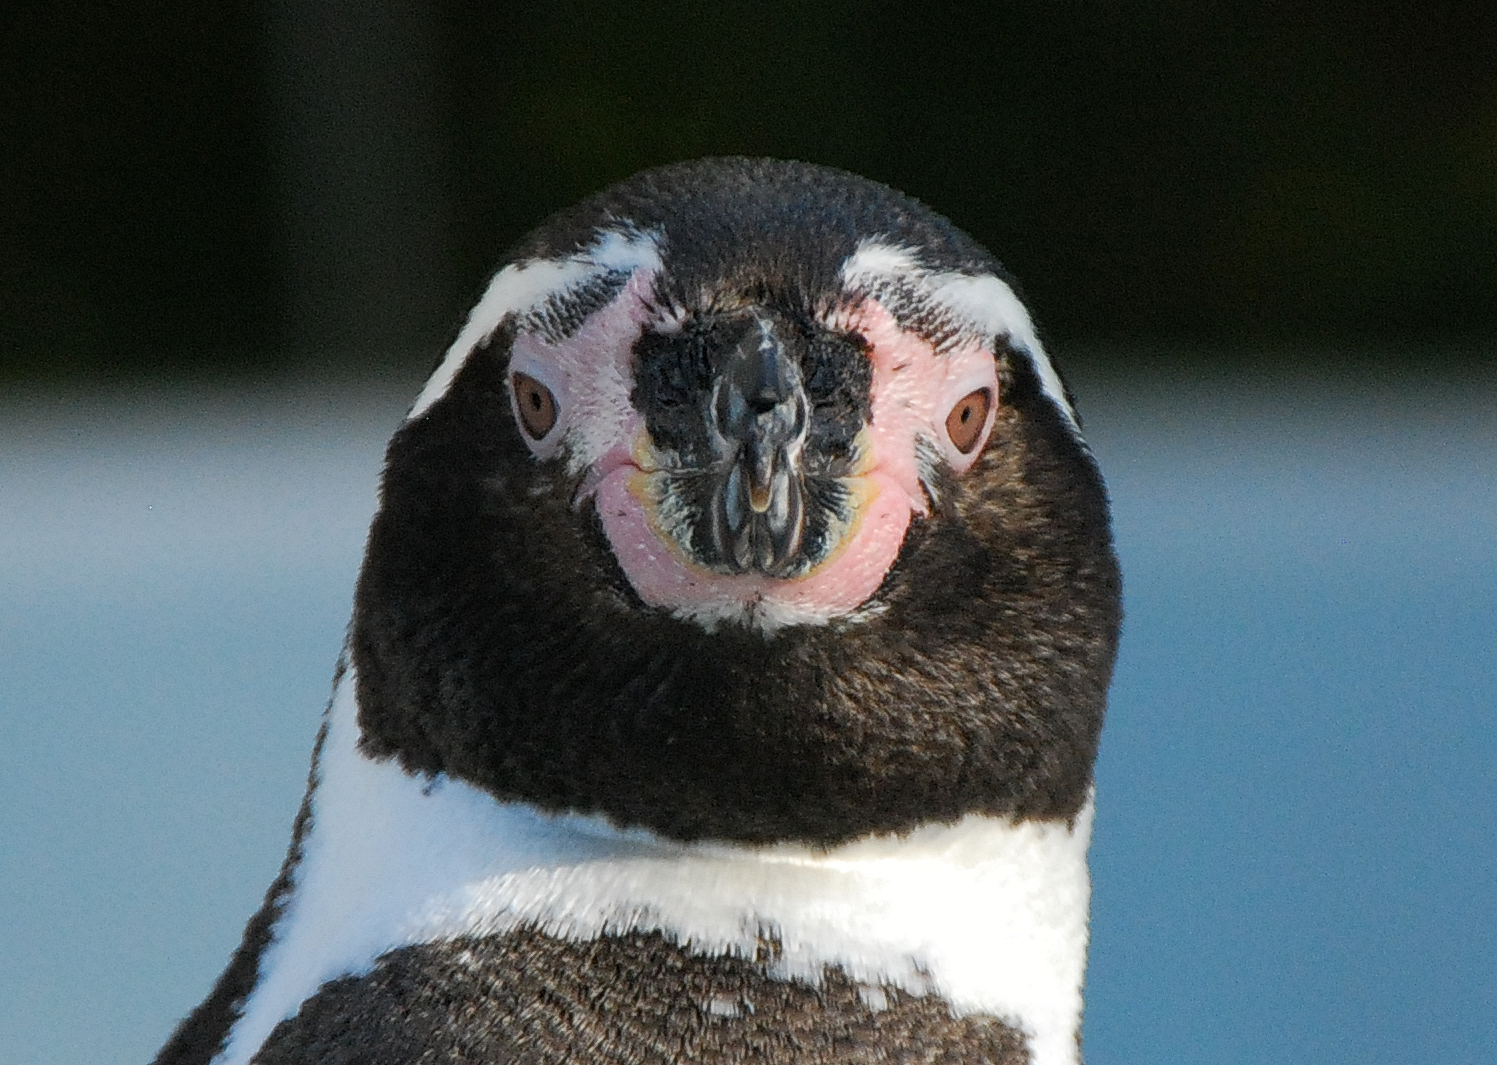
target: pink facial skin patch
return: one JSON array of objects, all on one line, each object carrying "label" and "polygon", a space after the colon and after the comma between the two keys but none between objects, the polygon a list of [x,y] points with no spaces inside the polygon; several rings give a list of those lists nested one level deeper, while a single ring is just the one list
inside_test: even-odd
[{"label": "pink facial skin patch", "polygon": [[796,579],[777,579],[762,575],[713,573],[692,564],[670,537],[658,530],[650,519],[650,473],[631,466],[619,468],[602,478],[597,489],[597,507],[613,550],[636,592],[647,603],[711,625],[731,619],[754,623],[769,631],[790,624],[819,624],[856,610],[874,593],[897,556],[912,514],[909,498],[897,481],[877,472],[858,477],[855,490],[865,497],[853,527],[829,560],[811,573]]},{"label": "pink facial skin patch", "polygon": [[[900,328],[890,313],[876,301],[866,300],[853,309],[837,315],[833,327],[859,332],[870,345],[870,357],[874,367],[871,422],[874,467],[896,478],[924,513],[924,493],[920,482],[916,443],[921,438],[933,444],[955,474],[963,474],[976,462],[991,431],[999,400],[996,362],[992,351],[980,343],[968,342],[938,354],[929,342]],[[962,398],[979,389],[989,389],[992,397],[977,443],[964,454],[951,442],[945,427],[947,415]]]},{"label": "pink facial skin patch", "polygon": [[[844,532],[841,544],[811,573],[790,579],[747,574],[720,574],[699,567],[655,520],[654,452],[642,427],[634,421],[635,436],[592,464],[586,490],[594,496],[603,527],[622,569],[643,601],[712,628],[726,621],[752,624],[768,632],[790,624],[820,624],[856,612],[875,593],[899,554],[912,514],[928,512],[916,442],[923,440],[959,475],[975,463],[994,421],[998,388],[994,355],[978,342],[937,353],[930,343],[900,328],[884,307],[867,299],[854,308],[839,312],[831,326],[857,331],[868,340],[873,368],[871,424],[862,436],[865,449],[855,474],[845,481],[853,494],[856,516]],[[977,445],[963,454],[947,437],[945,418],[963,396],[988,388],[992,397]]]},{"label": "pink facial skin patch", "polygon": [[[643,420],[631,404],[633,344],[653,314],[648,302],[656,270],[637,270],[613,302],[587,319],[574,334],[561,342],[550,342],[532,333],[519,333],[512,348],[508,374],[524,373],[538,381],[552,392],[557,411],[556,423],[541,440],[525,439],[537,458],[549,459],[564,451],[569,471],[592,478],[613,452],[627,447],[643,427]],[[518,406],[513,407],[518,425]],[[515,403],[511,383],[511,403]]]}]

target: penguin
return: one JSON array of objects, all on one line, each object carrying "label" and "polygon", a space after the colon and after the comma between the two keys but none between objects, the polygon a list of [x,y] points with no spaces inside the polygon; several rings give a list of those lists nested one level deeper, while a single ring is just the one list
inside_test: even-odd
[{"label": "penguin", "polygon": [[982,1062],[1074,1065],[1080,1058],[1095,760],[1121,625],[1121,583],[1104,484],[1068,391],[1007,275],[975,240],[913,198],[846,172],[803,163],[724,157],[647,170],[548,219],[506,258],[389,443],[351,622],[286,860],[220,980],[159,1053],[156,1065],[479,1063]]}]

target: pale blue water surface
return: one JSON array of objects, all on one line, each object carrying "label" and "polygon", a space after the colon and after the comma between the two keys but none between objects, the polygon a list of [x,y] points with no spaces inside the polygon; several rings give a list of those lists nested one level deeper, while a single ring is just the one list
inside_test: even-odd
[{"label": "pale blue water surface", "polygon": [[[1090,439],[1111,485],[1129,612],[1100,764],[1086,1047],[1091,1064],[1497,1062],[1497,380],[1455,377],[1384,382],[1263,372],[1207,381],[1175,370],[1121,381],[1095,369],[1076,380]],[[304,782],[308,756],[343,634],[383,445],[418,383],[394,392],[336,385],[116,397],[23,395],[0,402],[0,1063],[142,1063],[209,988],[278,867]]]}]

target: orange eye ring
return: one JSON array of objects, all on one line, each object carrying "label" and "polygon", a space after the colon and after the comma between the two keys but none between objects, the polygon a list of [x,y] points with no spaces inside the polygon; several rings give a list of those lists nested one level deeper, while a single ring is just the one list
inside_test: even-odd
[{"label": "orange eye ring", "polygon": [[988,388],[980,388],[968,394],[956,403],[946,418],[946,429],[949,439],[958,452],[964,455],[971,454],[980,442],[993,401],[992,391]]},{"label": "orange eye ring", "polygon": [[517,372],[512,375],[511,383],[522,428],[532,440],[540,441],[554,428],[558,417],[557,405],[553,393],[538,380],[526,374]]}]

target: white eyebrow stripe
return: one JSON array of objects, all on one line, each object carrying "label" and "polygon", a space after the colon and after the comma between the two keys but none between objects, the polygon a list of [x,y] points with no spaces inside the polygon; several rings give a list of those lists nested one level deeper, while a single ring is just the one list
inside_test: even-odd
[{"label": "white eyebrow stripe", "polygon": [[599,275],[624,271],[632,273],[642,267],[659,269],[661,262],[656,235],[629,229],[601,231],[591,245],[572,255],[559,259],[536,259],[508,264],[494,276],[482,298],[469,314],[468,320],[419,394],[405,420],[409,422],[420,416],[444,395],[472,352],[511,314],[522,315],[537,309],[548,300],[580,287]]},{"label": "white eyebrow stripe", "polygon": [[1042,388],[1079,436],[1079,423],[1061,380],[1037,336],[1030,315],[1007,282],[991,274],[974,275],[932,271],[921,265],[914,249],[876,239],[865,239],[844,263],[841,274],[845,288],[879,298],[893,290],[912,295],[921,303],[935,308],[956,321],[965,333],[972,333],[985,342],[996,336],[1004,336],[1028,357],[1040,379]]}]

